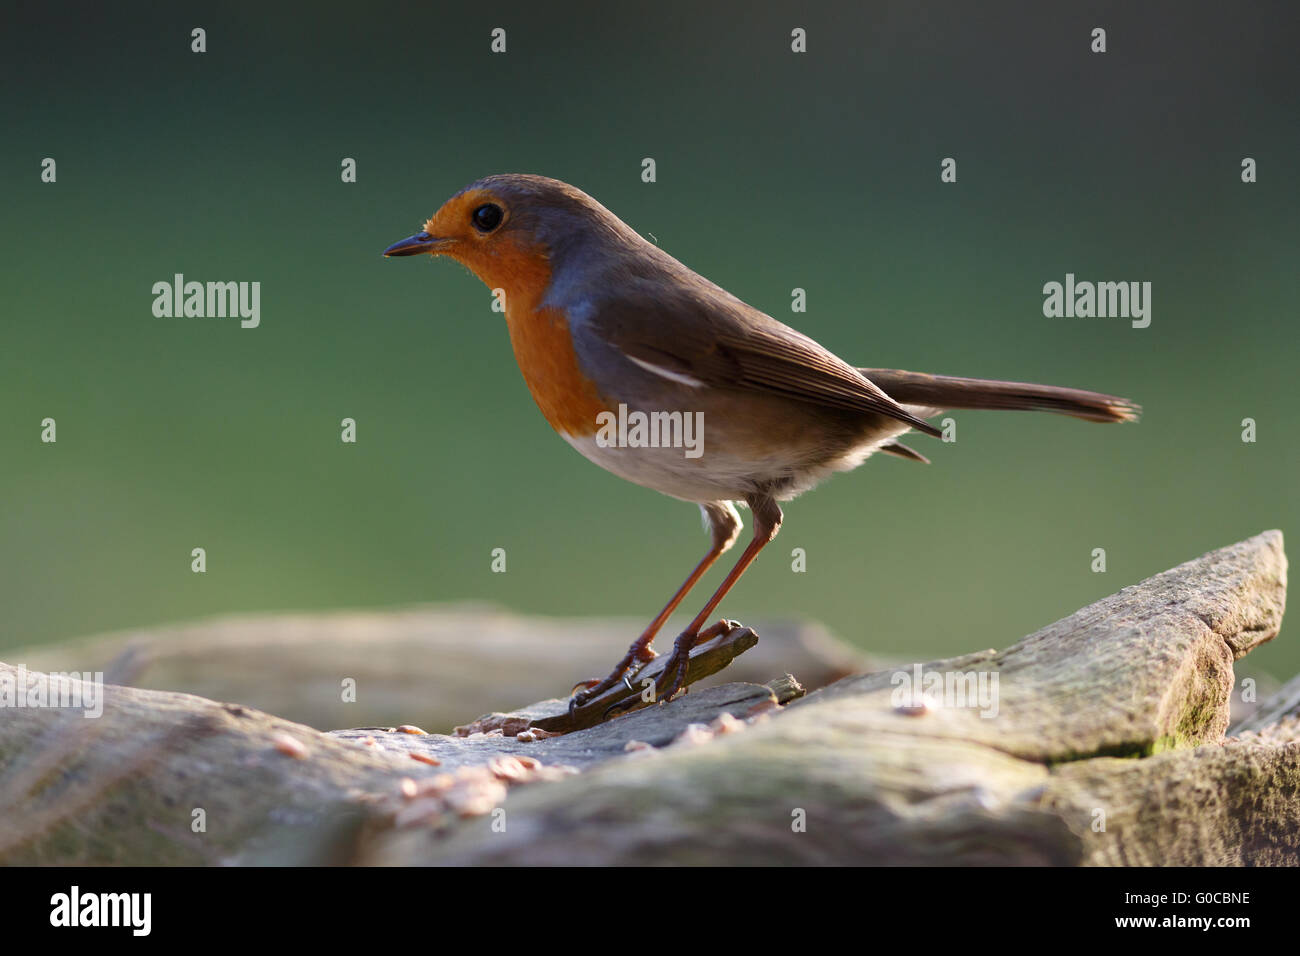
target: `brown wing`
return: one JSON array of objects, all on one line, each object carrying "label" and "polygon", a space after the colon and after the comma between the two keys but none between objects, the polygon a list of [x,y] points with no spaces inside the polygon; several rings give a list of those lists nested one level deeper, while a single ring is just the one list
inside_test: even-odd
[{"label": "brown wing", "polygon": [[666,293],[662,282],[642,289],[623,289],[624,293],[597,306],[586,323],[599,337],[631,357],[697,379],[709,385],[773,393],[813,404],[877,414],[900,421],[919,431],[939,438],[941,431],[906,410],[860,372],[811,339],[756,310],[722,290],[697,278],[694,284],[676,283]]}]

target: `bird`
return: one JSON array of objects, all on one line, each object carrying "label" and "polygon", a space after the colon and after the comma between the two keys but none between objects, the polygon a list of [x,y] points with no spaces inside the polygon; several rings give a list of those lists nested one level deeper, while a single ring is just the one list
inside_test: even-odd
[{"label": "bird", "polygon": [[[577,683],[569,699],[570,711],[605,693],[659,655],[651,644],[671,615],[716,561],[737,543],[743,527],[738,505],[752,514],[752,538],[720,585],[675,641],[650,699],[669,701],[684,687],[692,647],[736,624],[727,620],[708,625],[720,603],[781,527],[786,503],[835,473],[855,469],[876,452],[927,464],[927,457],[898,440],[907,432],[942,437],[928,419],[952,409],[1036,410],[1102,423],[1135,421],[1141,408],[1127,399],[1080,389],[857,366],[691,270],[582,190],[559,180],[531,174],[497,174],[474,181],[447,199],[416,233],[385,248],[384,257],[445,256],[470,269],[504,304],[505,323],[520,372],[543,417],[562,438],[593,463],[633,483],[699,506],[711,543],[705,555],[605,678]],[[670,441],[660,442],[624,423],[658,421]],[[701,425],[695,455],[681,446],[691,423]]]}]

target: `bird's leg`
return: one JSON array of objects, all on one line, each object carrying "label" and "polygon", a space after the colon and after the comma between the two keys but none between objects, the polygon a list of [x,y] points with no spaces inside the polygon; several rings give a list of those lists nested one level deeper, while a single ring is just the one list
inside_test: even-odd
[{"label": "bird's leg", "polygon": [[585,681],[575,686],[575,691],[570,700],[570,712],[618,684],[635,662],[646,663],[658,656],[651,646],[657,633],[694,586],[724,552],[730,549],[739,535],[742,525],[735,508],[729,501],[701,505],[701,509],[713,540],[710,549],[660,612],[633,643],[611,673],[602,680]]},{"label": "bird's leg", "polygon": [[646,663],[657,657],[657,652],[650,646],[664,623],[697,582],[716,561],[722,551],[712,546],[709,551],[675,593],[665,607],[630,646],[625,654],[606,678],[581,682],[574,687],[575,692],[570,701],[570,711],[617,685],[635,662]]},{"label": "bird's leg", "polygon": [[659,700],[668,701],[683,686],[687,674],[690,651],[707,633],[710,637],[722,632],[718,628],[729,627],[732,622],[721,622],[702,634],[702,629],[719,604],[755,559],[759,553],[778,533],[783,517],[782,511],[774,498],[769,495],[756,495],[746,497],[754,516],[753,538],[733,568],[701,611],[684,631],[675,640],[672,654],[662,673],[660,690],[667,688],[666,693],[659,693]]}]

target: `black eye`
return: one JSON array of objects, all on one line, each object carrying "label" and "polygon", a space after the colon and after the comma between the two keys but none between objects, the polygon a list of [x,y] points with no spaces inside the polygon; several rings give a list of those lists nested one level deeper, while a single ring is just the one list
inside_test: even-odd
[{"label": "black eye", "polygon": [[484,233],[490,232],[500,224],[503,216],[502,209],[497,205],[489,203],[480,206],[473,211],[472,218],[475,228]]}]

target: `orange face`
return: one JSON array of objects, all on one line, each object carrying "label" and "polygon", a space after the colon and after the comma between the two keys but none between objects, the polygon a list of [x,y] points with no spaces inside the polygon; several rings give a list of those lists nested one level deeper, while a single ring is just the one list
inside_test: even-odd
[{"label": "orange face", "polygon": [[517,296],[527,299],[540,300],[550,277],[545,249],[525,233],[509,227],[513,209],[504,198],[487,189],[470,189],[451,198],[426,222],[423,232],[390,247],[384,252],[388,257],[423,254],[448,256],[465,265],[491,289],[504,289],[508,300]]}]

